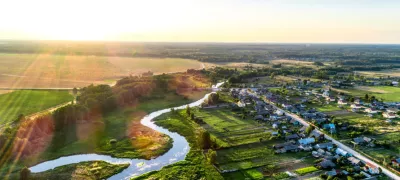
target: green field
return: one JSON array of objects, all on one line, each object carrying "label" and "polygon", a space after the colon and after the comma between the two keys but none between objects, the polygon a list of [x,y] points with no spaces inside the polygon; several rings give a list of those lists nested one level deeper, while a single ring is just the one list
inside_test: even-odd
[{"label": "green field", "polygon": [[[286,171],[286,168],[293,165],[302,167],[311,165],[310,158],[304,158],[310,155],[307,152],[276,154],[272,147],[275,144],[282,143],[285,141],[271,139],[271,133],[273,130],[269,124],[257,122],[251,118],[242,119],[236,112],[232,112],[230,108],[219,108],[215,109],[201,109],[195,113],[196,116],[201,117],[206,124],[203,126],[211,135],[221,149],[217,150],[216,166],[222,171],[239,170],[239,171],[228,173],[223,173],[224,179],[258,179],[263,178],[262,173],[258,168],[261,168],[267,165],[276,165],[279,169],[279,171]],[[290,127],[290,124],[285,124]]]},{"label": "green field", "polygon": [[28,115],[50,108],[66,102],[73,101],[73,96],[67,91],[45,90],[19,90],[9,93],[0,95],[0,124],[11,122],[15,120],[19,114]]},{"label": "green field", "polygon": [[366,95],[364,94],[369,94],[370,97],[375,96],[378,100],[382,99],[387,102],[396,102],[400,101],[400,87],[386,86],[359,86],[361,87],[356,87],[352,89],[338,89],[338,91],[343,92],[343,93],[353,95],[351,96],[363,97]]},{"label": "green field", "polygon": [[317,168],[313,166],[308,166],[310,167],[306,167],[295,170],[296,173],[300,175],[303,175],[317,171],[319,170]]},{"label": "green field", "polygon": [[220,109],[216,109],[200,110],[199,115],[208,125],[203,127],[212,134],[212,136],[216,138],[218,144],[222,147],[227,147],[258,142],[259,142],[260,138],[269,139],[270,137],[270,127],[268,127],[255,121],[250,118],[242,119],[237,115],[229,109],[218,108]]}]

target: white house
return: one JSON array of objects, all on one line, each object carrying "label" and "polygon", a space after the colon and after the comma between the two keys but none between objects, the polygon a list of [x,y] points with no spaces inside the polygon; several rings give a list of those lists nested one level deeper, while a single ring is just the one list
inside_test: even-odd
[{"label": "white house", "polygon": [[245,107],[246,105],[244,102],[240,101],[237,103],[238,107]]},{"label": "white house", "polygon": [[398,86],[399,82],[395,81],[392,81],[391,85],[392,84],[394,86]]},{"label": "white house", "polygon": [[359,104],[353,104],[352,103],[351,108],[356,109],[360,109],[363,107]]},{"label": "white house", "polygon": [[347,101],[342,99],[341,98],[338,102],[339,105],[347,105]]},{"label": "white house", "polygon": [[335,152],[337,154],[342,156],[346,156],[349,155],[348,152],[343,150],[344,149],[338,148],[337,148]]},{"label": "white house", "polygon": [[329,97],[330,94],[329,91],[324,91],[322,95],[324,97]]},{"label": "white house", "polygon": [[368,108],[364,110],[366,111],[365,112],[369,113],[370,114],[376,114],[378,112],[377,109],[373,108]]},{"label": "white house", "polygon": [[276,112],[275,113],[280,116],[281,116],[285,113],[281,110],[276,110]]},{"label": "white house", "polygon": [[386,112],[382,113],[383,117],[391,119],[396,118],[396,115],[394,113],[390,112]]}]

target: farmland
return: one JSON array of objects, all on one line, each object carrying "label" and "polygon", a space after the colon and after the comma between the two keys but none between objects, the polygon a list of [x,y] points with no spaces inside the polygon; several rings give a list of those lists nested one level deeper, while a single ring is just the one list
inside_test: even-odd
[{"label": "farmland", "polygon": [[334,89],[340,92],[354,96],[362,97],[366,94],[369,94],[370,96],[374,96],[378,99],[382,99],[386,102],[393,102],[400,101],[400,89],[399,87],[387,86],[374,86],[368,87],[362,86],[358,86],[352,89]]},{"label": "farmland", "polygon": [[0,124],[7,123],[12,121],[16,119],[19,114],[28,115],[41,111],[60,104],[71,101],[73,100],[73,96],[67,91],[47,90],[20,90],[4,94],[0,94]]},{"label": "farmland", "polygon": [[217,151],[217,155],[216,164],[221,171],[239,170],[240,171],[229,173],[223,173],[223,176],[228,179],[237,176],[249,177],[257,179],[258,175],[263,173],[258,169],[268,165],[276,165],[280,171],[284,171],[297,167],[309,166],[313,163],[303,158],[308,156],[308,152],[280,154],[276,154],[272,148],[273,145],[284,142],[284,141],[271,138],[272,127],[264,123],[260,123],[248,118],[242,119],[229,109],[217,108],[219,109],[201,109],[197,112],[195,114],[203,119],[206,124],[202,127],[209,132],[221,149]]},{"label": "farmland", "polygon": [[62,88],[83,87],[92,84],[111,84],[122,77],[130,75],[139,75],[144,72],[151,71],[155,74],[182,71],[189,69],[198,69],[203,67],[200,62],[193,60],[173,58],[141,58],[94,56],[63,55],[41,54],[0,54],[0,88]]}]

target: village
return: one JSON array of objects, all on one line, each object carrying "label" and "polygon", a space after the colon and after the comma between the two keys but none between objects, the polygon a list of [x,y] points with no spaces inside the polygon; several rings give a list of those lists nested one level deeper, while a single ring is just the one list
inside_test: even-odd
[{"label": "village", "polygon": [[[376,148],[381,149],[386,146],[381,141],[377,141],[372,134],[367,131],[359,132],[360,127],[348,122],[339,121],[331,111],[318,110],[326,107],[331,108],[338,112],[346,113],[353,113],[359,116],[378,120],[385,124],[392,124],[397,123],[400,103],[394,102],[384,102],[373,96],[369,97],[356,97],[332,90],[333,87],[337,87],[340,82],[316,82],[299,79],[281,88],[264,87],[260,85],[250,88],[237,88],[230,89],[230,95],[239,101],[234,105],[240,108],[251,109],[249,113],[255,121],[270,125],[274,129],[271,133],[272,137],[284,139],[285,143],[275,144],[272,146],[276,154],[307,152],[315,159],[314,169],[308,167],[309,172],[304,174],[311,173],[316,171],[320,172],[320,178],[339,177],[352,177],[355,179],[377,179],[385,176],[380,165],[371,161],[367,161],[363,158],[357,158],[360,156],[376,159],[363,152],[353,154],[338,146],[337,142],[346,147],[357,149],[358,152],[364,148]],[[393,157],[385,160],[379,163],[397,174],[400,161],[400,157]],[[398,85],[397,81],[392,81],[390,85],[394,86]],[[376,81],[370,85],[377,85]],[[337,139],[333,142],[331,139]],[[327,138],[328,135],[333,137]]]}]

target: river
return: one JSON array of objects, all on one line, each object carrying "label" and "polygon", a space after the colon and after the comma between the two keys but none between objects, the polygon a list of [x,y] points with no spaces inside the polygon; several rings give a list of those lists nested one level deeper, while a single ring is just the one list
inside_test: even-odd
[{"label": "river", "polygon": [[[119,173],[114,175],[108,179],[112,180],[129,179],[132,177],[136,176],[152,171],[159,170],[163,167],[185,159],[186,156],[190,149],[189,144],[185,138],[177,133],[171,132],[164,128],[156,125],[152,120],[157,117],[165,113],[170,112],[171,108],[160,110],[151,113],[147,115],[141,119],[141,124],[150,128],[156,131],[163,133],[167,135],[173,139],[173,145],[171,149],[166,153],[153,159],[149,160],[139,159],[117,158],[112,157],[108,155],[92,154],[83,154],[60,157],[60,158],[40,163],[34,166],[29,168],[33,173],[37,173],[42,172],[56,168],[65,165],[82,162],[93,161],[103,161],[114,164],[125,164],[129,162],[130,166]],[[191,107],[199,106],[207,99],[209,95],[216,92],[212,92],[207,94],[201,99],[192,103],[188,104]],[[213,85],[213,91],[216,91],[224,82]],[[187,105],[186,104],[178,107],[174,107],[174,109],[185,109]]]}]

